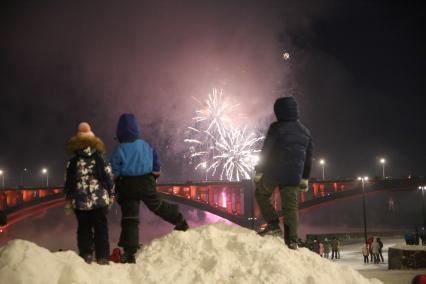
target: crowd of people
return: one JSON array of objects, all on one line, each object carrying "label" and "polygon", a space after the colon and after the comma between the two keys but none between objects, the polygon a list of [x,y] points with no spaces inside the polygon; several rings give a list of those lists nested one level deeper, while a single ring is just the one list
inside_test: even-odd
[{"label": "crowd of people", "polygon": [[339,239],[340,238],[333,236],[330,241],[326,236],[323,240],[318,240],[318,238],[314,237],[312,241],[308,240],[304,242],[299,238],[297,244],[298,242],[298,247],[304,247],[318,254],[322,257],[329,259],[340,259],[340,249],[341,243]]},{"label": "crowd of people", "polygon": [[404,237],[405,237],[405,241],[407,245],[426,245],[426,235],[425,228],[422,228],[420,231],[418,228],[414,228],[416,229],[412,232],[407,232]]},{"label": "crowd of people", "polygon": [[380,262],[384,263],[384,260],[382,252],[383,247],[383,243],[379,237],[370,237],[367,241],[367,242],[361,249],[364,259],[364,263],[366,264],[370,263],[379,264]]}]

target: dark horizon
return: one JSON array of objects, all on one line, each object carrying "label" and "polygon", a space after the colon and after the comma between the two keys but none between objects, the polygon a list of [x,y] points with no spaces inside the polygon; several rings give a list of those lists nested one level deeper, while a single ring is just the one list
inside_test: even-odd
[{"label": "dark horizon", "polygon": [[[18,185],[24,168],[28,168],[32,175],[24,177],[26,183],[41,185],[45,181],[40,169],[48,167],[50,184],[62,185],[66,161],[65,143],[76,131],[79,121],[89,121],[95,133],[106,143],[108,158],[115,146],[114,133],[119,114],[133,111],[141,122],[143,136],[157,148],[163,163],[163,175],[159,181],[188,180],[195,177],[182,175],[183,154],[187,146],[183,141],[185,128],[190,125],[196,105],[191,97],[205,98],[212,88],[221,88],[231,101],[238,103],[250,126],[255,127],[261,121],[270,121],[274,99],[284,95],[294,95],[299,103],[302,122],[311,129],[315,145],[312,177],[321,178],[319,159],[326,159],[326,177],[382,176],[380,158],[386,158],[386,175],[394,177],[426,176],[425,125],[423,74],[426,67],[423,12],[426,5],[420,1],[397,3],[376,0],[343,3],[336,0],[317,1],[313,4],[308,1],[231,1],[200,2],[191,0],[176,4],[173,0],[150,3],[146,1],[118,3],[114,1],[91,2],[81,1],[53,1],[37,2],[15,1],[2,5],[1,81],[0,148],[0,168],[4,171],[8,187]],[[287,61],[281,58],[285,51],[291,56]]]}]

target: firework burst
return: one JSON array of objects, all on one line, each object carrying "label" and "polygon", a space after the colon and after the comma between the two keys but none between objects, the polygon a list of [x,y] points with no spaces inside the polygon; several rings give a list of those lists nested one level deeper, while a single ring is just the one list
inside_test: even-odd
[{"label": "firework burst", "polygon": [[193,119],[196,125],[195,127],[188,127],[188,138],[183,141],[190,144],[189,150],[190,164],[195,164],[195,170],[200,169],[204,169],[206,174],[206,179],[208,174],[221,180],[238,181],[242,179],[250,179],[257,156],[256,146],[265,137],[256,137],[254,133],[249,134],[245,126],[242,130],[233,127],[232,124],[233,119],[241,117],[236,111],[238,104],[232,105],[226,103],[221,90],[213,89],[204,103],[195,98],[202,108],[195,111],[196,115]]},{"label": "firework burst", "polygon": [[219,176],[220,180],[226,179],[230,181],[239,181],[243,179],[250,179],[255,165],[258,159],[257,153],[261,151],[254,148],[264,137],[256,137],[254,133],[248,134],[245,127],[243,130],[228,128],[215,144],[215,149],[218,154],[213,156],[213,163],[207,168],[207,172],[212,171],[212,175],[215,176],[216,172],[220,172]]}]

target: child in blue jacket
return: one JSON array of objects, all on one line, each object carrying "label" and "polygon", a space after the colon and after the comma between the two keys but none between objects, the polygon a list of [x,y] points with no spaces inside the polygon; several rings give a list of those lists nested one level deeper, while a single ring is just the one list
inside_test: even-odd
[{"label": "child in blue jacket", "polygon": [[177,205],[168,203],[160,199],[156,191],[156,179],[160,174],[160,163],[157,153],[153,147],[141,138],[138,122],[133,114],[125,113],[120,116],[117,128],[117,138],[120,144],[116,147],[111,159],[112,170],[115,177],[117,196],[117,201],[121,208],[122,214],[120,239],[118,245],[123,247],[124,252],[122,258],[122,262],[129,263],[136,263],[135,254],[139,245],[139,208],[141,199],[151,211],[166,221],[175,225],[174,229],[184,231],[188,229],[186,221],[178,209]]}]

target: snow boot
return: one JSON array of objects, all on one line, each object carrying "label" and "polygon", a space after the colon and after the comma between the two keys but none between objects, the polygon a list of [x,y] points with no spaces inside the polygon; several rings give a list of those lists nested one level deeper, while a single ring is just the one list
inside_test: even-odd
[{"label": "snow boot", "polygon": [[85,255],[81,256],[84,260],[86,263],[91,264],[93,260],[93,258],[92,254],[87,254],[89,255]]},{"label": "snow boot", "polygon": [[181,231],[185,231],[189,229],[189,226],[186,221],[180,213],[180,218],[178,219],[180,219],[176,224],[174,228],[174,230]]},{"label": "snow boot", "polygon": [[120,263],[130,263],[134,264],[136,263],[135,254],[131,253],[128,253],[124,252],[124,253],[121,257],[120,261],[122,262]]},{"label": "snow boot", "polygon": [[105,258],[99,258],[101,259],[97,259],[97,263],[100,265],[109,265],[109,260]]},{"label": "snow boot", "polygon": [[269,235],[270,236],[280,236],[281,234],[281,230],[278,222],[271,222],[267,224],[267,226],[261,231],[257,233],[261,236],[265,236]]},{"label": "snow boot", "polygon": [[288,245],[288,248],[293,250],[297,250],[298,249],[298,245],[297,242],[293,241],[290,241]]}]

